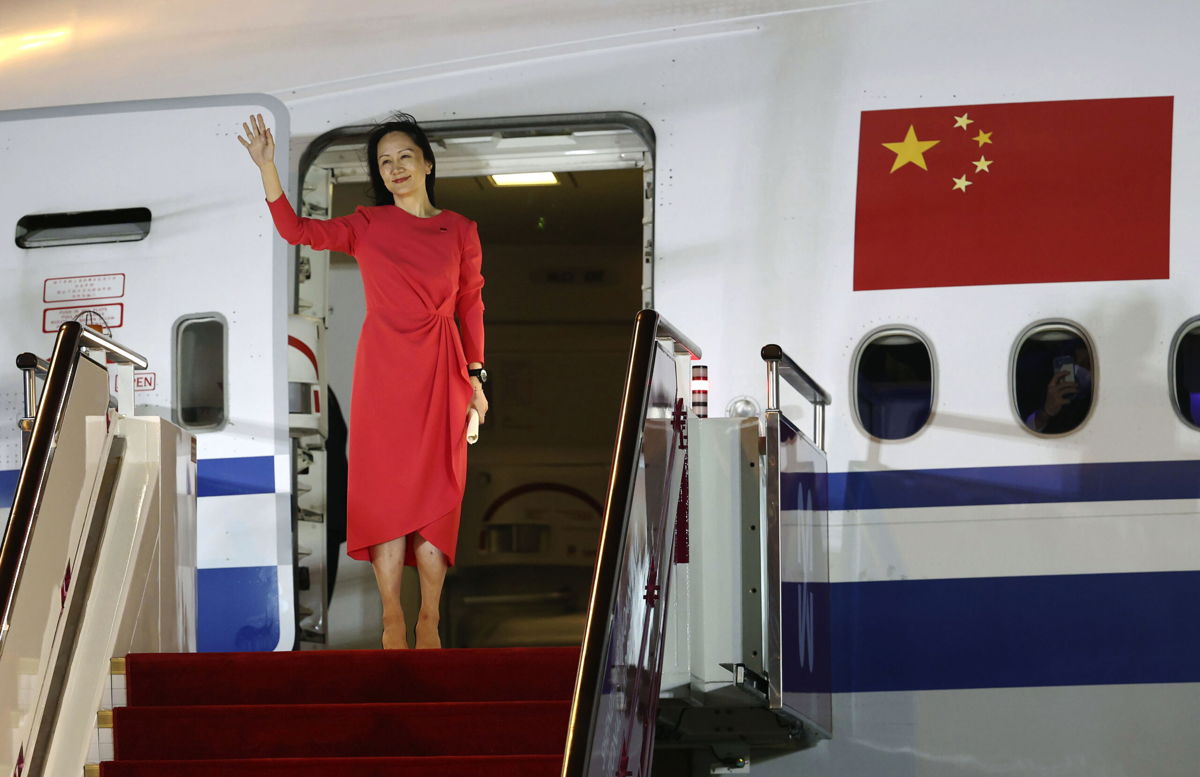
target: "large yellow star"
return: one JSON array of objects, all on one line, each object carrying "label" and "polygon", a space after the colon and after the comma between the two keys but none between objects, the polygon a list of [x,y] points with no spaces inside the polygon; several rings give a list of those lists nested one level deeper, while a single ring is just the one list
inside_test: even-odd
[{"label": "large yellow star", "polygon": [[969,181],[965,175],[960,178],[951,178],[954,182],[953,190],[960,190],[966,193],[966,187],[973,184],[973,182]]},{"label": "large yellow star", "polygon": [[982,154],[980,159],[972,163],[975,165],[975,172],[990,172],[989,167],[993,162],[995,160],[988,160]]},{"label": "large yellow star", "polygon": [[984,144],[988,144],[992,143],[991,138],[992,132],[985,133],[981,129],[979,133],[973,140],[977,141],[981,148]]},{"label": "large yellow star", "polygon": [[922,154],[941,141],[936,140],[930,141],[922,141],[917,138],[914,128],[911,124],[903,141],[881,144],[897,155],[890,172],[894,172],[908,163],[912,163],[924,170],[928,170]]},{"label": "large yellow star", "polygon": [[954,128],[963,128],[965,131],[970,123],[974,123],[974,120],[970,120],[967,113],[965,113],[961,116],[954,116],[955,120]]}]

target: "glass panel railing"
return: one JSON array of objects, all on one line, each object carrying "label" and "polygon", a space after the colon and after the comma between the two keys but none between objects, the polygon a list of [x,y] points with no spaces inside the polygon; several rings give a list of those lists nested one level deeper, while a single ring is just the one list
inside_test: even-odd
[{"label": "glass panel railing", "polygon": [[827,472],[826,455],[793,426],[786,416],[779,414],[778,479],[780,490],[778,521],[778,560],[779,564],[778,611],[779,651],[773,655],[777,669],[778,682],[772,682],[771,705],[810,724],[827,737],[832,734],[832,674],[828,528],[826,501],[823,493]]},{"label": "glass panel railing", "polygon": [[[766,429],[766,522],[764,562],[767,581],[763,667],[769,708],[808,724],[828,738],[832,733],[832,672],[827,501],[824,492],[827,470],[824,442],[824,411],[831,401],[830,396],[776,345],[768,345],[761,350],[768,367],[768,399],[764,417]],[[809,438],[781,412],[779,398],[781,377],[813,405],[813,438]]]},{"label": "glass panel railing", "polygon": [[686,410],[677,376],[676,358],[700,351],[653,311],[643,310],[636,320],[606,503],[604,521],[570,723],[563,777],[649,777],[660,683],[677,508],[686,454]]}]

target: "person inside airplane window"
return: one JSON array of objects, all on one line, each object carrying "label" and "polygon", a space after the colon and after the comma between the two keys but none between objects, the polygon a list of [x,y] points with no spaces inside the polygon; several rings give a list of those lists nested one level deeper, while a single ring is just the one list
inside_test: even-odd
[{"label": "person inside airplane window", "polygon": [[1085,420],[1091,408],[1093,387],[1091,369],[1090,350],[1080,341],[1068,354],[1059,354],[1051,357],[1050,367],[1052,374],[1045,387],[1044,398],[1040,405],[1025,417],[1025,423],[1031,430],[1044,434],[1060,434],[1075,429]]},{"label": "person inside airplane window", "polygon": [[354,255],[362,272],[367,308],[356,354],[351,403],[347,500],[347,550],[350,557],[371,561],[383,605],[383,647],[408,648],[407,627],[400,597],[402,567],[417,567],[422,603],[415,626],[415,648],[440,648],[439,611],[442,587],[448,566],[454,563],[466,467],[466,434],[471,410],[484,422],[489,406],[482,390],[484,353],[481,250],[476,222],[435,205],[436,160],[426,135],[411,116],[401,113],[375,128],[367,140],[368,167],[376,205],[343,217],[320,220],[299,217],[283,192],[274,160],[274,139],[260,113],[242,126],[247,136],[239,140],[260,170],[269,209],[279,234],[290,243]]}]

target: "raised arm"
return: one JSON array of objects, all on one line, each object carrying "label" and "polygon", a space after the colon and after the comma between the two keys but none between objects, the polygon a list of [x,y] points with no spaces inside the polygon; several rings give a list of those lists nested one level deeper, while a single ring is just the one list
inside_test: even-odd
[{"label": "raised arm", "polygon": [[249,123],[242,123],[246,138],[238,136],[238,140],[247,150],[252,160],[259,168],[266,198],[277,231],[288,243],[309,245],[318,250],[334,250],[354,255],[357,236],[366,225],[366,218],[360,211],[349,216],[325,220],[310,219],[299,217],[285,195],[274,160],[275,144],[271,130],[267,127],[261,114],[249,116]]}]

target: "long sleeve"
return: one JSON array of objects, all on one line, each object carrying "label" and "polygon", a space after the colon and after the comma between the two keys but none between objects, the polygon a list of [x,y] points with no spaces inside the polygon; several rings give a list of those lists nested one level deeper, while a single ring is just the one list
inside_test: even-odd
[{"label": "long sleeve", "polygon": [[476,222],[470,222],[464,232],[461,256],[460,275],[455,310],[461,333],[464,352],[467,362],[484,363],[484,340],[482,288],[484,284],[484,279],[481,273],[482,253]]},{"label": "long sleeve", "polygon": [[304,218],[297,215],[285,194],[268,204],[276,229],[284,240],[293,245],[304,244],[318,250],[332,250],[354,255],[357,239],[367,227],[368,220],[362,208],[350,215],[326,220]]}]

